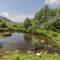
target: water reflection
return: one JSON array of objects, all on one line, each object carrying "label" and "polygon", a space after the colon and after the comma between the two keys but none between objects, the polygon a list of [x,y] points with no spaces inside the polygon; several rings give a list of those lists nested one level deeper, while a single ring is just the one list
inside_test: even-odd
[{"label": "water reflection", "polygon": [[33,47],[32,42],[32,34],[28,34],[28,33],[24,35],[24,44],[25,42],[24,46],[25,46],[27,50],[32,50]]},{"label": "water reflection", "polygon": [[13,33],[11,36],[2,38],[1,40],[0,38],[0,44],[3,45],[3,50],[18,50],[16,49],[21,50],[27,51],[25,50],[31,50],[32,48],[32,36],[30,34],[20,33]]},{"label": "water reflection", "polygon": [[[48,37],[41,35],[32,34],[24,33],[13,33],[11,36],[2,38],[0,40],[0,45],[3,45],[3,48],[1,49],[6,50],[23,50],[24,51],[37,49],[36,50],[36,51],[40,50],[39,51],[42,49],[47,50],[51,50],[49,49],[57,47],[56,43],[51,39]],[[35,45],[33,44],[33,40],[35,44],[36,43]],[[35,42],[37,41],[38,43]]]},{"label": "water reflection", "polygon": [[27,33],[27,34],[24,35],[24,40],[26,44],[31,44],[32,40],[32,35]]}]

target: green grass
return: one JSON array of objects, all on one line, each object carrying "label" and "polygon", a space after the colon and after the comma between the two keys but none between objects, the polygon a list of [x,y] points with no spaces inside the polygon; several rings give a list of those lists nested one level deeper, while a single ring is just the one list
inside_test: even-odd
[{"label": "green grass", "polygon": [[48,54],[44,52],[41,56],[42,57],[37,56],[36,53],[32,53],[22,52],[11,52],[7,53],[7,54],[3,56],[4,58],[5,56],[6,60],[60,60],[60,55],[56,54]]},{"label": "green grass", "polygon": [[44,35],[51,38],[57,42],[59,46],[60,44],[60,31],[59,33],[57,32],[49,31],[37,29],[37,31],[36,32],[40,34]]}]

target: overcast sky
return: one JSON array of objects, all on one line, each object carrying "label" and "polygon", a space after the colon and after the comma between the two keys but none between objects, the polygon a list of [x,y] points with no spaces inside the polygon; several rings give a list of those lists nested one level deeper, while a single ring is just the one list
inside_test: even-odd
[{"label": "overcast sky", "polygon": [[0,15],[8,18],[16,22],[23,22],[26,17],[32,18],[37,11],[46,4],[48,4],[53,7],[56,6],[60,6],[60,0],[0,0]]}]

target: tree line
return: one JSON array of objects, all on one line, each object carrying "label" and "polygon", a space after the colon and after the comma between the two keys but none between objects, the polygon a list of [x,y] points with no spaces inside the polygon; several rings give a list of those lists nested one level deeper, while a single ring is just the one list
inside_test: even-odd
[{"label": "tree line", "polygon": [[30,19],[27,17],[25,20],[24,25],[23,23],[25,30],[32,32],[34,32],[38,29],[41,29],[49,31],[60,32],[60,8],[52,8],[47,5],[44,6],[44,7],[39,10],[41,11],[39,11],[35,14],[34,18]]}]

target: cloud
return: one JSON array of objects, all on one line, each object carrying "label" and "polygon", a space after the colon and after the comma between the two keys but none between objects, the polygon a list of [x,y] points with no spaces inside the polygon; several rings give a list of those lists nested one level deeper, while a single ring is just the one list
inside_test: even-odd
[{"label": "cloud", "polygon": [[10,18],[11,20],[17,22],[25,22],[23,21],[27,18],[25,17],[33,18],[33,15],[21,14],[22,15],[12,16]]},{"label": "cloud", "polygon": [[60,0],[45,0],[45,4],[60,4]]},{"label": "cloud", "polygon": [[1,16],[8,17],[10,15],[6,12],[2,12],[1,15]]}]

